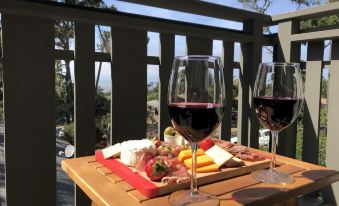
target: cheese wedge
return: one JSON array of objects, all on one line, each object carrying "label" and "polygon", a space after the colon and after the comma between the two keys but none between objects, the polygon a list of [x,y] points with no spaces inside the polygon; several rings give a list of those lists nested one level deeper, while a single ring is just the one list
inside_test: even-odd
[{"label": "cheese wedge", "polygon": [[228,152],[217,145],[214,142],[211,138],[208,138],[204,140],[199,144],[199,147],[205,151],[205,154],[212,158],[214,162],[220,166],[221,166],[227,162],[228,160],[232,159],[233,155]]},{"label": "cheese wedge", "polygon": [[122,144],[118,143],[112,146],[110,146],[104,149],[102,149],[102,151],[104,159],[107,159],[111,157],[115,157],[120,155],[121,149],[121,145]]},{"label": "cheese wedge", "polygon": [[[188,149],[186,150],[184,150],[180,151],[179,156],[178,154],[178,159],[180,162],[184,162],[183,161],[192,157],[192,150]],[[205,152],[201,149],[198,149],[197,152],[197,156],[203,155],[204,153]]]},{"label": "cheese wedge", "polygon": [[[209,165],[214,163],[212,158],[211,158],[207,155],[199,155],[201,156],[197,156],[197,168]],[[192,158],[191,158],[184,160],[184,163],[187,168],[192,168]]]},{"label": "cheese wedge", "polygon": [[215,172],[219,171],[219,165],[217,164],[212,164],[210,165],[205,166],[203,167],[198,167],[197,170],[198,173]]},{"label": "cheese wedge", "polygon": [[212,146],[212,147],[205,151],[205,154],[212,158],[214,162],[220,166],[221,166],[231,159],[232,159],[233,155],[221,148],[217,145]]}]

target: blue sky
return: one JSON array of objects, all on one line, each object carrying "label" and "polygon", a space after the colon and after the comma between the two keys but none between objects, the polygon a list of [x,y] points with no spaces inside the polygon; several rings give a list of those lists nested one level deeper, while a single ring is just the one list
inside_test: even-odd
[{"label": "blue sky", "polygon": [[[108,6],[115,5],[118,10],[122,12],[138,14],[163,18],[190,22],[219,27],[230,28],[240,30],[242,29],[242,23],[195,15],[163,9],[156,8],[147,6],[143,6],[116,0],[107,0],[105,1]],[[298,5],[293,3],[289,0],[274,0],[267,13],[272,15],[294,11],[298,8]],[[148,46],[148,56],[158,56],[159,52],[159,34],[150,31],[148,35],[150,39]],[[106,90],[110,90],[110,71],[109,64],[105,63],[102,69],[102,74],[100,78],[100,85]],[[175,55],[185,55],[185,36],[176,36]],[[244,9],[243,5],[236,0],[204,0],[206,1],[219,4]],[[158,81],[158,66],[153,65],[149,65],[147,78],[149,83]],[[221,41],[213,41],[213,55],[221,56]],[[272,61],[272,57],[263,49],[263,62]],[[239,61],[239,44],[236,44],[235,49],[235,61]],[[302,59],[305,59],[305,52],[303,52]],[[234,76],[238,76],[237,72],[235,72]],[[305,51],[306,46],[301,49]]]}]

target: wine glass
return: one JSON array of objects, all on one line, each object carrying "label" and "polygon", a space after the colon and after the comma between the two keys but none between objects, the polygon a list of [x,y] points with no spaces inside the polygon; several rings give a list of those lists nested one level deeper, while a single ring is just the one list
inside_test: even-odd
[{"label": "wine glass", "polygon": [[172,124],[179,134],[187,140],[191,146],[192,152],[191,185],[191,189],[178,191],[170,195],[169,200],[172,205],[184,205],[192,203],[204,203],[210,205],[219,205],[219,200],[198,190],[197,188],[196,167],[198,143],[210,136],[220,123],[224,113],[225,95],[223,69],[219,57],[209,56],[201,56],[193,55],[191,56],[181,56],[175,57],[169,84],[168,95],[168,108]]},{"label": "wine glass", "polygon": [[266,183],[281,184],[286,184],[294,182],[294,178],[287,173],[279,172],[275,170],[276,159],[275,156],[279,132],[291,125],[297,117],[303,103],[303,90],[300,66],[298,63],[291,63],[276,62],[272,63],[264,63],[260,64],[255,83],[253,95],[253,102],[256,108],[257,117],[262,125],[271,131],[272,139],[272,148],[271,150],[272,154],[270,168],[266,170],[259,170],[251,174],[258,180]]}]

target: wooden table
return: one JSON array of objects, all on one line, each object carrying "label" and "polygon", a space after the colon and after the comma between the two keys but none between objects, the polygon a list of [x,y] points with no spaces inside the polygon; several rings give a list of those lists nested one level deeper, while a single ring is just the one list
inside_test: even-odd
[{"label": "wooden table", "polygon": [[[276,169],[292,174],[296,180],[294,183],[286,185],[278,185],[262,183],[255,180],[248,174],[206,185],[200,187],[201,190],[213,195],[219,196],[220,201],[220,205],[272,205],[276,204],[283,205],[296,205],[296,197],[312,192],[327,186],[339,180],[339,172],[334,170],[281,156],[276,156],[281,165]],[[69,159],[62,161],[62,168],[69,176],[88,196],[93,201],[94,205],[122,205],[127,206],[141,205],[148,206],[169,205],[167,195],[151,199],[147,198],[105,167],[96,161],[95,156],[89,156],[73,159]],[[261,151],[257,151],[266,155],[270,154]]]}]

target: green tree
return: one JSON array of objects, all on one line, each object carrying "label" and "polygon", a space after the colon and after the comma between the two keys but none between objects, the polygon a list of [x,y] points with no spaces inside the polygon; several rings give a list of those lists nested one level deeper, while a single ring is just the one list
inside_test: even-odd
[{"label": "green tree", "polygon": [[160,99],[159,98],[159,83],[156,83],[155,86],[153,84],[149,84],[147,85],[149,89],[148,90],[147,97],[147,101],[156,100]]},{"label": "green tree", "polygon": [[[339,15],[330,15],[332,16],[328,16],[317,18],[313,18],[305,21],[301,21],[300,24],[300,29],[302,30],[332,25],[339,24]],[[238,2],[242,3],[244,7],[245,8],[259,13],[266,14],[268,9],[272,4],[274,0],[238,0]],[[289,0],[293,3],[296,3],[298,6],[298,10],[302,4],[308,7],[313,6],[325,4],[339,1],[339,0]],[[269,31],[268,27],[264,30]]]},{"label": "green tree", "polygon": [[[71,77],[71,69],[70,65],[71,61],[70,60],[66,60],[62,61],[56,61],[56,76],[64,79],[62,80],[57,79],[56,83],[56,88],[57,92],[63,90],[62,97],[64,101],[63,103],[65,112],[63,113],[67,123],[69,124],[74,118],[74,111],[73,107],[74,97],[74,92],[73,85]],[[71,42],[74,38],[74,22],[64,21],[56,21],[55,26],[55,40],[56,48],[64,50],[70,50],[70,46]],[[61,63],[64,62],[64,64]]]},{"label": "green tree", "polygon": [[110,114],[110,107],[111,103],[110,99],[111,93],[105,93],[102,88],[98,87],[98,89],[96,95],[96,103],[95,114],[96,134],[96,148],[102,148],[106,146],[107,146],[110,135],[110,125],[111,121]]},{"label": "green tree", "polygon": [[[56,96],[57,120],[61,123],[66,122],[65,129],[65,136],[71,144],[73,144],[74,138],[74,127],[73,122],[74,110],[73,106],[74,98],[73,84],[71,78],[71,70],[70,61],[66,60],[67,61],[56,61]],[[95,119],[96,127],[97,147],[102,147],[105,142],[110,135],[110,93],[104,93],[102,89],[98,85],[101,72],[101,62],[100,62],[96,85],[96,109],[95,107],[96,114]],[[74,40],[74,22],[62,21],[57,21],[55,27],[55,40],[56,48],[66,50],[70,50],[71,44]],[[61,2],[68,4],[73,4],[92,7],[116,10],[114,6],[109,7],[101,0],[86,0],[82,1],[76,0],[62,0]],[[109,31],[103,31],[99,25],[97,25],[100,37],[100,42],[97,46],[101,52],[105,52],[107,53],[111,51],[111,35]]]},{"label": "green tree", "polygon": [[259,13],[264,14],[266,13],[268,8],[270,7],[273,2],[273,0],[242,0],[238,0],[238,2],[242,3],[244,7],[245,8],[249,10],[255,11]]}]

